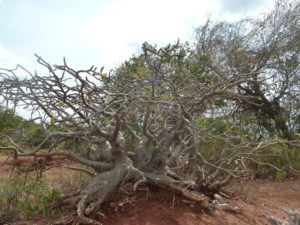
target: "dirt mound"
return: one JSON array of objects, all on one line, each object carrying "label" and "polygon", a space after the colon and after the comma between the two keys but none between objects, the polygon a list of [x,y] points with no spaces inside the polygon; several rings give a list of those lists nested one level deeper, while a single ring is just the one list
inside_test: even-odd
[{"label": "dirt mound", "polygon": [[155,190],[145,190],[144,193],[140,192],[134,196],[126,198],[119,202],[110,203],[109,205],[104,206],[102,212],[108,217],[102,220],[104,225],[143,225],[172,225],[170,224],[179,225],[195,225],[206,224],[210,220],[210,216],[200,208],[190,202],[186,201],[178,196],[166,193],[158,192]]},{"label": "dirt mound", "polygon": [[174,195],[160,192],[150,191],[143,194],[139,193],[138,197],[125,201],[112,203],[110,207],[106,206],[102,211],[108,218],[102,220],[104,225],[209,225],[269,225],[264,215],[273,215],[285,220],[287,216],[283,209],[287,209],[291,208],[300,210],[300,180],[286,180],[281,182],[277,181],[257,180],[253,181],[237,181],[232,183],[226,190],[234,195],[225,201],[240,208],[240,213],[232,213],[219,210],[210,215],[195,205],[180,198]]},{"label": "dirt mound", "polygon": [[[231,194],[230,198],[223,199],[229,204],[240,207],[239,213],[233,213],[217,210],[210,214],[191,202],[185,200],[175,194],[154,190],[156,189],[142,189],[131,195],[126,195],[120,200],[115,200],[102,206],[98,218],[104,225],[269,225],[264,215],[273,215],[281,219],[286,219],[287,215],[285,214],[284,209],[295,209],[300,210],[300,180],[293,180],[276,181],[266,180],[234,181],[226,188],[225,192]],[[17,221],[10,224],[21,225],[46,225],[59,224],[58,221],[65,221],[65,224],[72,224],[74,209],[65,212],[57,218],[40,219],[38,218],[33,221]],[[64,170],[55,168],[47,172],[46,176],[49,181],[58,179],[67,176],[61,174]],[[8,164],[0,166],[0,175],[4,176],[8,174]],[[54,158],[47,162],[49,164],[61,162],[62,159]],[[35,160],[27,160],[31,163]],[[3,158],[0,162],[4,162]]]}]

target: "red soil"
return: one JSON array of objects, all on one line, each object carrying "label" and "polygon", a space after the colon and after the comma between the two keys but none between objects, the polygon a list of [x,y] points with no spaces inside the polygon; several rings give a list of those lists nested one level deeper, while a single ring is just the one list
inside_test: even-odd
[{"label": "red soil", "polygon": [[64,156],[49,156],[45,157],[37,156],[39,157],[28,156],[25,156],[16,158],[11,157],[5,158],[7,157],[1,157],[0,160],[0,165],[3,166],[8,166],[6,165],[13,166],[48,166],[58,164],[64,161],[67,158]]},{"label": "red soil", "polygon": [[[154,190],[140,190],[136,193],[123,198],[104,205],[101,209],[101,213],[107,218],[100,217],[100,221],[105,225],[269,225],[264,215],[273,215],[285,220],[286,215],[283,209],[295,209],[300,210],[300,179],[291,180],[278,181],[264,180],[234,181],[231,185],[226,188],[226,192],[232,193],[233,197],[225,199],[225,202],[240,208],[239,213],[232,213],[219,210],[210,215],[192,203],[172,194]],[[10,224],[22,225],[31,224],[50,225],[62,220],[66,221],[73,216],[69,211],[65,211],[62,215],[57,218],[49,218],[45,220],[39,219],[32,221],[19,221]],[[60,169],[55,168],[47,172],[47,177],[51,180],[58,179],[60,173],[67,173]],[[8,170],[7,166],[0,166],[0,176],[7,174]]]},{"label": "red soil", "polygon": [[235,196],[229,199],[225,199],[226,202],[239,207],[240,213],[231,213],[219,210],[210,215],[198,208],[194,205],[186,202],[182,199],[172,195],[159,192],[151,192],[147,200],[146,194],[139,196],[137,200],[130,204],[125,204],[119,211],[109,214],[109,218],[103,221],[103,225],[251,225],[258,225],[269,224],[264,215],[273,215],[285,220],[286,215],[283,209],[287,209],[291,208],[300,210],[300,180],[286,180],[281,182],[275,181],[257,180],[251,181],[236,181],[225,189],[230,192]]}]

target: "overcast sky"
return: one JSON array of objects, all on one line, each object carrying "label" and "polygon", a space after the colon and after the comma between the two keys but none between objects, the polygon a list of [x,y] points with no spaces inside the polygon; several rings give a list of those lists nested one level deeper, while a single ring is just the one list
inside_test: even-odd
[{"label": "overcast sky", "polygon": [[132,55],[139,53],[141,44],[145,41],[162,46],[169,43],[174,43],[179,37],[181,41],[191,40],[196,27],[204,23],[208,16],[221,20],[225,19],[232,21],[248,16],[252,17],[272,7],[272,0],[163,0],[0,0],[0,67],[14,67],[18,62],[32,69],[37,66],[33,53],[37,53],[53,64],[60,64],[63,56],[65,56],[70,65],[76,68],[84,69],[96,64],[99,67],[114,68]]}]

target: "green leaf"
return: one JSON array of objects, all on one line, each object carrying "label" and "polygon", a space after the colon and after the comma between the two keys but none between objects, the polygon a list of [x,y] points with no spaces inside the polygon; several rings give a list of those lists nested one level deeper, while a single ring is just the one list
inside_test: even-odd
[{"label": "green leaf", "polygon": [[276,179],[281,180],[286,178],[286,173],[282,171],[277,171],[275,177],[276,175]]},{"label": "green leaf", "polygon": [[135,79],[140,80],[141,79],[138,74],[134,73],[130,75]]},{"label": "green leaf", "polygon": [[146,85],[142,88],[146,91],[151,91],[152,90],[152,86],[150,85]]},{"label": "green leaf", "polygon": [[245,51],[244,48],[238,48],[238,50],[237,48],[235,52],[238,53],[243,53]]},{"label": "green leaf", "polygon": [[162,99],[165,101],[169,101],[171,99],[171,95],[166,94],[162,96]]},{"label": "green leaf", "polygon": [[50,122],[51,125],[53,125],[57,122],[56,121],[55,117],[51,117]]}]

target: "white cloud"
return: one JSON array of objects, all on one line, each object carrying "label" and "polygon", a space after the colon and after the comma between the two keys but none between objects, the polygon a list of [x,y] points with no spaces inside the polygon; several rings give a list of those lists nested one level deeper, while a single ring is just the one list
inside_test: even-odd
[{"label": "white cloud", "polygon": [[[186,1],[176,0],[116,0],[104,3],[98,10],[98,15],[93,15],[84,21],[79,22],[75,21],[70,26],[80,31],[77,35],[88,45],[93,45],[88,48],[96,53],[92,55],[103,65],[110,67],[118,65],[138,51],[141,45],[144,41],[161,46],[177,41],[178,37],[182,42],[193,38],[195,28],[205,22],[209,16],[222,20],[225,19],[232,21],[237,20],[245,16],[254,16],[258,11],[253,8],[262,8],[266,5],[261,6],[257,4],[247,11],[232,13],[224,11],[224,4],[220,4],[222,0],[184,0]],[[267,2],[272,0],[263,0]]]},{"label": "white cloud", "polygon": [[[80,8],[80,10],[72,8],[66,13],[58,12],[54,11],[55,7],[49,7],[44,10],[40,10],[41,4],[36,3],[32,5],[18,3],[21,11],[21,16],[8,19],[1,24],[7,30],[5,39],[7,42],[11,41],[10,46],[14,46],[13,54],[4,53],[10,56],[10,61],[18,61],[15,54],[25,56],[33,63],[32,52],[36,52],[42,56],[50,62],[57,63],[61,61],[62,56],[66,56],[71,65],[80,68],[89,66],[93,64],[110,68],[115,67],[130,57],[131,55],[139,52],[141,44],[145,41],[163,46],[169,43],[174,43],[179,37],[182,42],[193,38],[195,28],[203,23],[210,15],[214,18],[233,20],[238,19],[245,14],[235,9],[236,13],[231,13],[225,10],[226,0],[123,0],[109,0],[105,1],[93,1],[90,7],[94,10],[88,11]],[[259,1],[267,2],[273,0],[255,0],[255,5],[249,10],[245,7],[251,13],[258,11],[254,7],[264,4],[258,4]],[[41,21],[36,22],[36,13],[41,13],[40,17]],[[11,22],[15,27],[12,29],[7,27]],[[15,39],[10,38],[9,35],[11,31]],[[233,0],[242,4],[244,0]],[[22,42],[17,37],[23,37]],[[10,1],[0,0],[5,3]],[[0,45],[0,51],[4,51]],[[4,61],[0,59],[2,65]],[[7,16],[11,14],[7,12]]]},{"label": "white cloud", "polygon": [[253,18],[261,16],[264,13],[268,12],[272,7],[275,1],[271,0],[257,0],[249,1],[245,4],[245,0],[222,0],[220,3],[222,6],[221,10],[222,14],[221,18],[230,22],[236,21],[242,18]]},{"label": "white cloud", "polygon": [[146,1],[136,0],[119,0],[117,1],[111,1],[103,5],[98,11],[98,15],[90,17],[87,21],[79,23],[74,21],[73,27],[80,30],[81,35],[85,34],[85,39],[90,43],[94,43],[94,49],[105,64],[109,66],[119,64],[130,57],[145,40],[153,44],[163,45],[174,42],[179,38],[183,41],[190,39],[196,26],[205,21],[209,14],[214,14],[218,12],[219,8],[218,4],[208,0],[199,1],[197,0],[175,1],[167,0],[163,1],[159,0]]},{"label": "white cloud", "polygon": [[6,50],[0,42],[0,67],[6,67],[6,68],[10,67],[14,67],[18,64],[27,64],[28,60],[24,58],[13,53],[7,49]]}]

